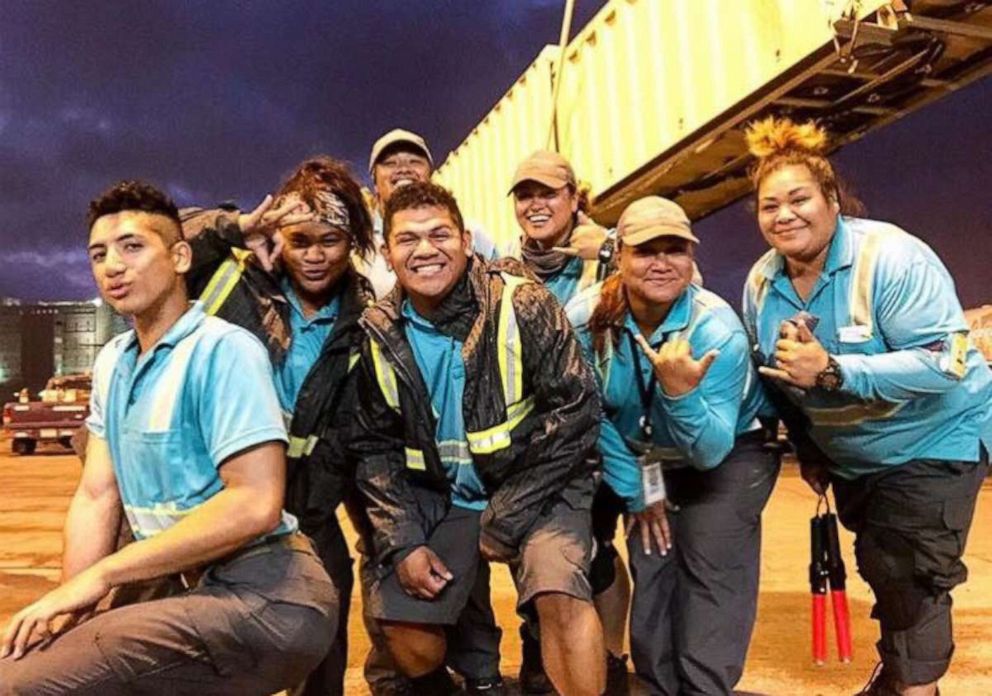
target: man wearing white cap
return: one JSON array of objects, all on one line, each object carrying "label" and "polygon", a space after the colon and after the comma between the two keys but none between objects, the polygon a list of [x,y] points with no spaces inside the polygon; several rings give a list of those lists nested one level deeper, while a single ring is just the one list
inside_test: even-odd
[{"label": "man wearing white cap", "polygon": [[[376,253],[372,256],[359,259],[358,264],[361,271],[370,281],[377,297],[384,297],[395,286],[395,275],[388,267],[380,251],[384,242],[381,211],[395,190],[400,187],[418,181],[429,181],[434,170],[434,160],[424,137],[410,131],[397,128],[384,134],[372,146],[369,163],[369,171],[375,190],[373,209],[373,219],[376,241]],[[495,244],[478,223],[467,219],[466,227],[472,235],[472,250],[487,260],[494,260],[500,256]]]}]

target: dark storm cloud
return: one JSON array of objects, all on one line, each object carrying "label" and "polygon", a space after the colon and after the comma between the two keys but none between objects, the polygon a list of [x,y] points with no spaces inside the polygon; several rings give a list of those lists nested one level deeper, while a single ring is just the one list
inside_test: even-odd
[{"label": "dark storm cloud", "polygon": [[[322,151],[348,160],[364,176],[370,142],[390,128],[403,125],[427,136],[438,161],[459,142],[502,95],[546,43],[557,43],[563,0],[388,0],[84,2],[5,0],[0,9],[0,294],[32,299],[79,298],[94,295],[82,250],[86,202],[119,178],[145,178],[167,188],[180,204],[218,202],[229,198],[249,206],[271,190],[296,162]],[[987,262],[991,222],[986,189],[990,177],[986,115],[992,111],[992,87],[988,84],[970,88],[845,150],[838,159],[876,215],[890,218],[932,242],[952,268],[968,301],[988,300]],[[750,215],[737,206],[702,223],[702,229],[726,239],[704,259],[708,282],[728,297],[737,298],[744,270],[762,246]],[[603,0],[578,0],[573,31],[583,26],[602,5]]]},{"label": "dark storm cloud", "polygon": [[[562,4],[554,0],[411,2],[338,0],[305,2],[4,2],[0,19],[0,197],[3,273],[0,277],[0,294],[34,298],[84,297],[93,293],[79,248],[86,203],[103,188],[119,178],[146,178],[167,188],[181,205],[234,199],[246,205],[260,199],[296,162],[311,154],[327,152],[351,161],[356,172],[363,175],[369,146],[383,131],[400,124],[425,134],[439,158],[459,142],[545,44],[557,41]],[[582,1],[573,26],[581,27],[603,3]]]}]

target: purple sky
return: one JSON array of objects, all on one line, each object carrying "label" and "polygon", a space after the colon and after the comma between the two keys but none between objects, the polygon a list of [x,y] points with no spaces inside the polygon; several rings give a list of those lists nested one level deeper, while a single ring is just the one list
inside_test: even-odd
[{"label": "purple sky", "polygon": [[[559,0],[441,0],[409,2],[354,0],[275,2],[58,2],[17,0],[0,4],[0,261],[0,294],[30,300],[84,298],[95,295],[84,254],[86,204],[97,192],[120,178],[145,178],[168,189],[179,203],[256,202],[300,159],[322,151],[350,161],[363,174],[371,141],[399,124],[426,135],[439,162],[497,101],[544,44],[557,42],[562,4]],[[931,242],[952,269],[966,306],[991,301],[992,163],[988,118],[992,111],[992,82],[985,80],[844,150],[836,159],[875,217],[892,220]],[[698,224],[704,243],[701,256],[708,285],[736,301],[745,271],[763,247],[750,215],[738,204]],[[574,28],[582,27],[602,4],[602,0],[578,0]]]}]

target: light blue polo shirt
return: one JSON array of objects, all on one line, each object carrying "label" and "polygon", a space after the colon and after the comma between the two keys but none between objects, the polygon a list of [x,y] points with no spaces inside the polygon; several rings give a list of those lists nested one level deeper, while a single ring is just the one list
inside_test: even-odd
[{"label": "light blue polo shirt", "polygon": [[337,294],[330,302],[309,318],[305,316],[302,305],[288,278],[283,278],[281,282],[282,289],[290,305],[290,321],[291,341],[282,363],[275,367],[275,385],[283,411],[291,416],[294,412],[299,393],[310,371],[320,356],[324,345],[332,330],[339,313],[340,298]]},{"label": "light blue polo shirt", "polygon": [[635,454],[651,450],[662,459],[667,467],[691,466],[705,471],[716,467],[729,455],[738,435],[761,428],[756,416],[765,404],[765,397],[750,357],[747,333],[731,307],[714,293],[691,284],[674,303],[664,321],[647,340],[656,352],[664,342],[678,338],[689,341],[692,355],[697,361],[714,348],[720,351],[698,387],[680,397],[669,397],[655,381],[651,407],[652,441],[645,442],[640,428],[643,406],[635,370],[640,372],[643,384],[649,386],[654,369],[638,345],[631,346],[630,339],[641,332],[629,311],[615,347],[609,340],[604,355],[595,355],[589,321],[602,293],[601,282],[578,295],[566,309],[588,362],[593,366],[601,388],[604,412],[599,443],[604,463],[604,477],[612,489],[626,501],[629,510],[638,511],[644,508],[640,466]]},{"label": "light blue polo shirt", "polygon": [[437,425],[436,440],[440,457],[450,485],[453,505],[479,511],[484,510],[488,502],[488,496],[474,466],[466,435],[463,411],[463,398],[465,382],[465,369],[462,354],[463,343],[441,333],[430,322],[415,311],[409,301],[404,301],[402,311],[404,331],[411,346],[418,367],[429,392]]},{"label": "light blue polo shirt", "polygon": [[[806,302],[798,297],[785,270],[784,258],[772,249],[753,267],[745,288],[743,305],[745,322],[760,361],[772,364],[781,323],[803,310],[818,319],[813,335],[838,362],[844,385],[837,391],[787,389],[788,396],[812,421],[810,436],[835,463],[838,476],[853,478],[921,458],[977,462],[981,441],[992,447],[992,374],[978,350],[964,337],[968,330],[951,277],[937,255],[919,239],[888,223],[864,219],[840,218],[829,247],[823,271]],[[868,315],[855,317],[853,288],[859,274],[868,279]],[[865,250],[878,249],[870,264]]]},{"label": "light blue polo shirt", "polygon": [[[263,345],[250,333],[216,317],[206,317],[201,303],[196,301],[153,347],[139,357],[139,343],[133,330],[113,338],[99,353],[94,368],[88,430],[107,441],[125,512],[136,538],[145,539],[166,530],[224,488],[217,469],[230,457],[254,445],[272,441],[287,442],[268,357]],[[296,531],[297,520],[284,511],[282,522],[270,536]]]}]

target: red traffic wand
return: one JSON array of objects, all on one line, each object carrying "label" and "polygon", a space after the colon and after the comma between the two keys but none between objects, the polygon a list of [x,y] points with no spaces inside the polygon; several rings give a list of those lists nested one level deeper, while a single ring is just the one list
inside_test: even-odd
[{"label": "red traffic wand", "polygon": [[839,660],[846,663],[852,661],[852,642],[850,622],[846,592],[846,571],[840,549],[837,521],[836,515],[830,512],[828,507],[828,512],[822,516],[822,528],[826,536],[827,568]]},{"label": "red traffic wand", "polygon": [[823,528],[823,518],[818,514],[810,519],[811,558],[809,568],[809,579],[812,602],[811,607],[812,629],[812,656],[816,664],[821,665],[825,663],[827,657],[826,636],[826,600],[828,581],[828,574],[826,560],[826,538]]}]

